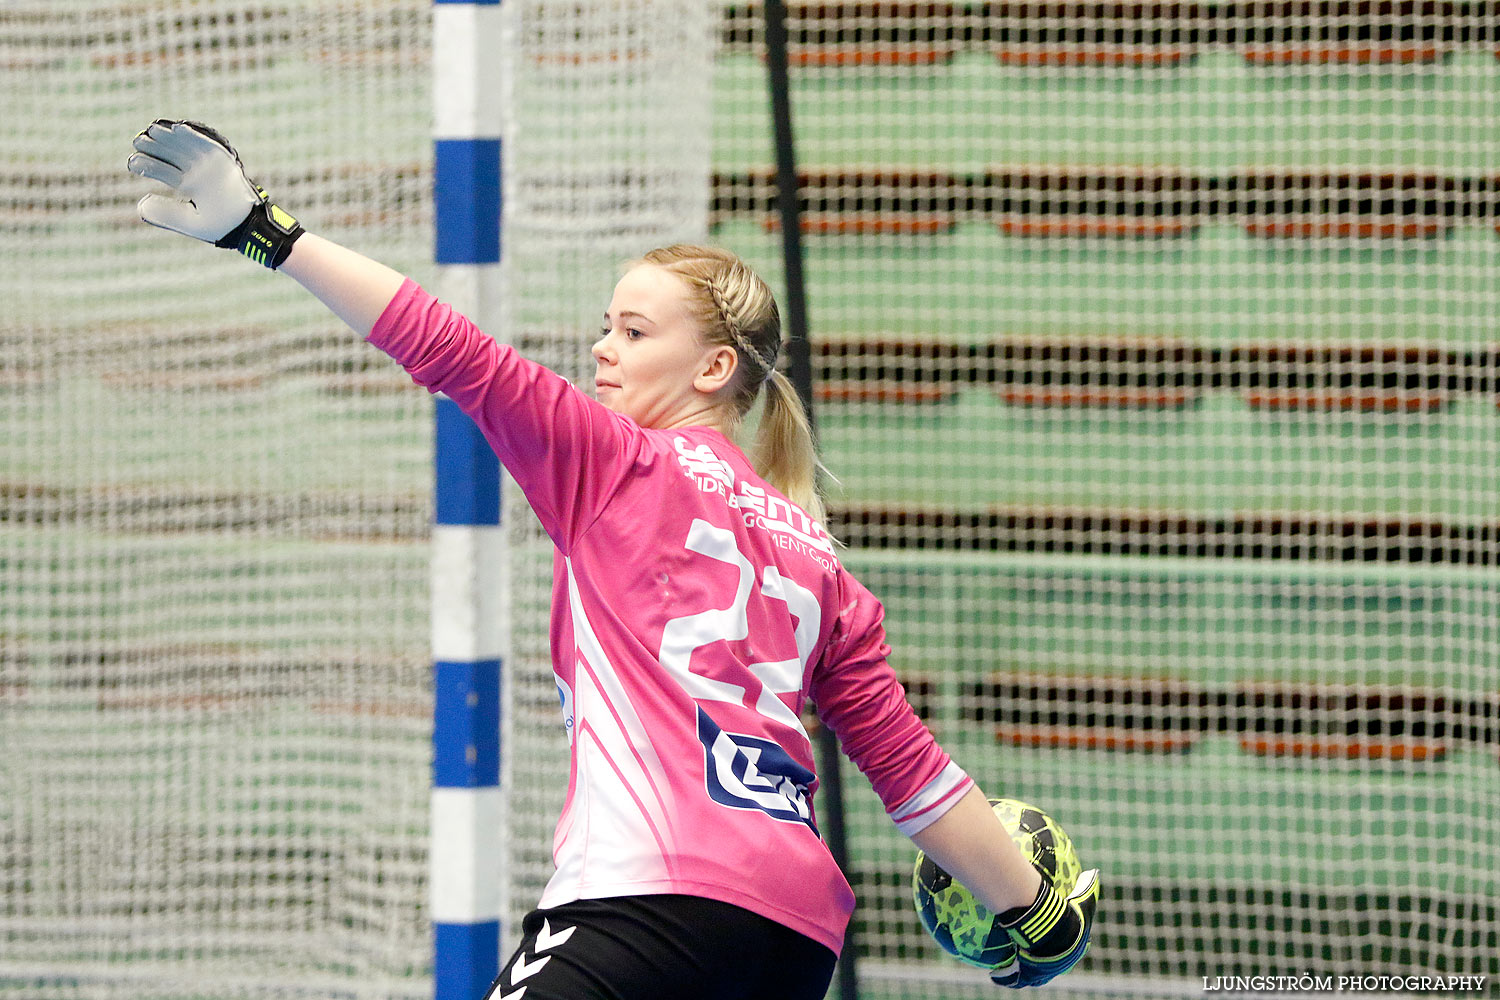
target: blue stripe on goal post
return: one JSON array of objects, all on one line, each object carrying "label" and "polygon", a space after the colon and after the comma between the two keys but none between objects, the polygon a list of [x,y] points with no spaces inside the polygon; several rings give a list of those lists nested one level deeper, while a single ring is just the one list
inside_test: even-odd
[{"label": "blue stripe on goal post", "polygon": [[437,139],[434,166],[434,207],[436,238],[435,258],[438,264],[482,264],[496,262],[500,259],[501,144],[499,139]]},{"label": "blue stripe on goal post", "polygon": [[434,456],[436,481],[435,500],[435,520],[439,525],[495,525],[500,523],[500,483],[498,459],[473,422],[449,399],[440,396],[435,403],[434,417],[435,423]]},{"label": "blue stripe on goal post", "polygon": [[435,924],[435,948],[434,975],[436,995],[445,1000],[480,1000],[495,976],[481,973],[487,964],[495,964],[490,956],[499,954],[499,920],[476,924]]},{"label": "blue stripe on goal post", "polygon": [[[435,518],[432,547],[433,745],[429,890],[433,937],[433,994],[436,1000],[478,1000],[498,973],[504,929],[502,756],[503,664],[508,645],[499,463],[476,427],[450,399],[438,397],[434,413]],[[434,0],[433,42],[434,146],[434,257],[444,298],[492,334],[496,317],[482,314],[485,289],[493,286],[501,255],[502,74],[506,58],[499,0]]]}]

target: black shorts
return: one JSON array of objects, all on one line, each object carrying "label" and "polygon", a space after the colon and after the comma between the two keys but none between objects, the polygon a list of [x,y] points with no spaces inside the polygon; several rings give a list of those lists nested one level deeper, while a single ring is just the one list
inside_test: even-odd
[{"label": "black shorts", "polygon": [[486,995],[486,1000],[823,1000],[837,959],[831,949],[781,924],[731,904],[686,895],[649,895],[575,901],[558,907],[531,911],[522,922],[523,940]]}]

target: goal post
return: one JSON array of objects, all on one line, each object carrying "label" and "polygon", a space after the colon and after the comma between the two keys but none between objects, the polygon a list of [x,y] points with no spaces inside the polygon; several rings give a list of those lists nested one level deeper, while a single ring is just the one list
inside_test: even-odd
[{"label": "goal post", "polygon": [[[499,464],[474,425],[450,400],[438,398],[434,408],[435,514],[432,563],[433,719],[432,829],[429,845],[430,901],[433,926],[433,995],[438,1000],[480,997],[497,973],[504,912],[505,805],[501,780],[501,749],[509,585],[501,512]],[[462,3],[439,1],[433,6],[434,240],[442,294],[452,305],[494,336],[503,336],[498,309],[501,245],[505,97],[504,76],[510,63],[498,0]]]}]

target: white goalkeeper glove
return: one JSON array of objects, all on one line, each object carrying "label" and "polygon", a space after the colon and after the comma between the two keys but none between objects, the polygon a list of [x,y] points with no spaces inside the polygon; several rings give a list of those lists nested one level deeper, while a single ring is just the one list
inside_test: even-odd
[{"label": "white goalkeeper glove", "polygon": [[212,128],[197,122],[157,120],[136,136],[126,169],[135,174],[165,184],[174,194],[147,193],[137,204],[141,220],[225,248],[231,248],[272,269],[279,267],[290,253],[293,243],[305,231],[295,218],[271,202],[264,191],[247,177],[238,154],[225,137]]}]

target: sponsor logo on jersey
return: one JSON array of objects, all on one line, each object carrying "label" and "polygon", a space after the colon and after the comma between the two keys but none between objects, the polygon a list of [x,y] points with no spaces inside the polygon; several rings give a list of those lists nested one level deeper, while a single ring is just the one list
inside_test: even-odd
[{"label": "sponsor logo on jersey", "polygon": [[701,444],[694,448],[689,448],[685,438],[679,436],[674,439],[674,446],[678,454],[678,461],[689,477],[706,479],[732,489],[737,479],[732,468],[717,456],[708,444]]},{"label": "sponsor logo on jersey", "polygon": [[554,680],[558,690],[565,729],[570,747],[574,743],[575,729],[574,702],[573,692],[562,680],[554,675]]},{"label": "sponsor logo on jersey", "polygon": [[673,441],[685,476],[694,480],[700,492],[721,494],[730,508],[738,509],[746,526],[768,530],[778,536],[778,543],[784,548],[800,549],[832,571],[835,551],[832,541],[823,526],[791,502],[750,483],[738,481],[731,466],[718,457],[706,443],[690,448],[686,439],[678,435]]},{"label": "sponsor logo on jersey", "polygon": [[779,744],[763,738],[724,732],[700,706],[698,710],[698,736],[705,750],[706,787],[711,800],[730,808],[760,811],[779,821],[805,824],[817,835],[810,804],[810,791],[815,781],[815,774],[795,761]]}]

